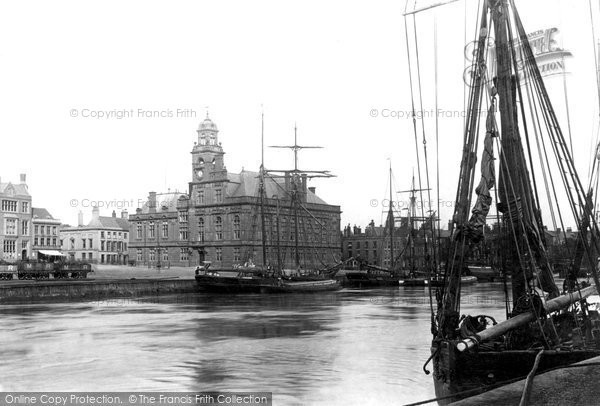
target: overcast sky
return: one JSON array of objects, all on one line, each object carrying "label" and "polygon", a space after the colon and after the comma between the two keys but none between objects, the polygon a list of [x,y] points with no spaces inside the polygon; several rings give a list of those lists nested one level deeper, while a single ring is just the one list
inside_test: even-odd
[{"label": "overcast sky", "polygon": [[[318,194],[329,203],[343,206],[342,223],[364,225],[371,219],[380,224],[383,200],[387,194],[387,169],[391,158],[396,190],[408,189],[416,162],[412,124],[405,114],[400,118],[384,117],[384,110],[407,112],[411,109],[403,17],[404,1],[108,1],[100,2],[62,1],[3,2],[0,8],[0,84],[1,182],[18,181],[20,173],[26,173],[34,207],[44,207],[65,223],[75,224],[80,208],[90,218],[90,201],[124,205],[131,213],[150,191],[186,190],[191,177],[191,150],[196,139],[196,129],[208,110],[219,129],[228,171],[256,170],[260,163],[260,113],[264,105],[266,144],[293,143],[293,128],[296,121],[300,144],[324,146],[322,150],[303,152],[299,159],[302,169],[330,169],[338,178],[313,182]],[[433,28],[436,20],[438,34],[439,108],[456,117],[440,117],[440,160],[443,225],[448,219],[455,193],[462,139],[464,47],[474,36],[477,1],[463,0],[420,14],[416,17],[425,110],[434,109]],[[587,0],[523,0],[517,2],[527,31],[559,27],[564,47],[574,54],[566,61],[568,93],[577,164],[584,180],[587,176],[590,146],[598,126],[598,106],[593,58],[593,41]],[[265,166],[279,169],[293,165],[291,153],[267,149]],[[563,81],[559,75],[547,81],[565,128]],[[432,130],[433,118],[426,118],[426,133],[432,186],[435,182],[435,135]],[[109,111],[110,118],[89,117]],[[417,8],[435,2],[417,0]],[[147,117],[157,111],[169,117]],[[103,215],[110,215],[111,207],[100,209]],[[130,117],[115,118],[125,110]]]}]

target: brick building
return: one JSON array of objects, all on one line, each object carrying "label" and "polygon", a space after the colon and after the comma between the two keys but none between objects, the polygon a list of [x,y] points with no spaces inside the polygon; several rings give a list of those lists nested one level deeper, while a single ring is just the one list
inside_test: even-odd
[{"label": "brick building", "polygon": [[138,208],[135,214],[130,216],[130,241],[129,250],[131,260],[138,264],[154,266],[167,267],[171,265],[191,266],[187,226],[188,204],[188,198],[186,193],[173,192],[163,193],[150,192],[147,202],[142,208]]},{"label": "brick building", "polygon": [[31,257],[31,227],[32,213],[31,206],[32,198],[29,193],[25,174],[20,174],[20,183],[14,184],[10,182],[4,183],[0,182],[0,246],[1,252],[0,259],[11,262],[21,259],[25,259]]},{"label": "brick building", "polygon": [[[388,268],[391,264],[390,234],[388,226],[376,226],[372,220],[364,230],[360,227],[347,225],[342,232],[342,256],[345,260],[352,257],[359,258],[369,264]],[[412,230],[413,240],[409,245],[409,233],[411,233],[408,217],[398,217],[394,219],[395,224],[393,241],[394,245],[393,251],[396,266],[401,269],[408,269],[414,264],[415,268],[424,267],[426,252],[431,252],[432,247],[431,228],[426,224],[422,224],[419,229]],[[436,244],[436,248],[444,250],[450,236],[448,230],[440,230],[436,236],[439,240]]]},{"label": "brick building", "polygon": [[[224,151],[218,139],[218,127],[207,117],[200,125],[192,152],[191,179],[187,193],[163,194],[150,193],[147,206],[138,210],[131,218],[130,256],[144,263],[157,263],[159,254],[173,265],[191,266],[205,260],[211,261],[214,268],[224,269],[248,262],[262,265],[262,228],[258,173],[244,170],[240,173],[229,173],[224,162]],[[266,177],[265,182],[265,197],[262,205],[265,226],[266,262],[274,265],[280,260],[283,267],[293,267],[296,255],[296,245],[301,265],[306,267],[330,264],[340,259],[340,207],[327,204],[315,194],[315,188],[307,187],[307,178],[289,173],[281,178]],[[293,210],[290,196],[296,184],[301,208]],[[296,233],[299,237],[297,245],[295,239]],[[167,235],[161,232],[166,229]]]},{"label": "brick building", "polygon": [[85,226],[83,222],[83,212],[78,213],[78,227],[64,226],[60,229],[62,250],[69,260],[80,260],[105,264],[127,264],[129,257],[128,247],[129,241],[129,223],[127,211],[123,211],[118,218],[114,210],[111,216],[100,216],[98,207],[94,207],[92,211],[92,220]]}]

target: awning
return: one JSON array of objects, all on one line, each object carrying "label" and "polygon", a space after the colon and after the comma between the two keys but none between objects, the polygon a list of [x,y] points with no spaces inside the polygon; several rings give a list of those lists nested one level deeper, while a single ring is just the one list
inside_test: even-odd
[{"label": "awning", "polygon": [[49,256],[66,256],[66,255],[61,253],[61,252],[54,250],[39,250],[38,252],[41,254]]}]

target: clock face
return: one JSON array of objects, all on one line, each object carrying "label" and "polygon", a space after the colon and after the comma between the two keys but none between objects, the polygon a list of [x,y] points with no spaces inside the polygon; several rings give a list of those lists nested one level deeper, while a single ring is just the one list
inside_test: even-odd
[{"label": "clock face", "polygon": [[198,178],[202,178],[203,174],[203,170],[202,169],[198,169],[197,171],[196,169],[196,175]]}]

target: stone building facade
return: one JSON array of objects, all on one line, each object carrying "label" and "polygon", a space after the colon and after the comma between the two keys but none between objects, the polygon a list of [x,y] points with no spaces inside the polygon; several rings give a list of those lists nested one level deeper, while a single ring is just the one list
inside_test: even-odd
[{"label": "stone building facade", "polygon": [[[197,139],[192,150],[191,179],[187,193],[158,194],[151,192],[146,207],[138,209],[131,217],[130,257],[145,264],[157,264],[159,251],[162,261],[167,258],[171,265],[194,266],[205,260],[211,262],[214,268],[227,269],[249,262],[259,265],[263,263],[262,242],[264,237],[267,257],[264,262],[274,266],[279,263],[286,268],[295,267],[296,255],[302,267],[324,266],[340,260],[340,207],[328,204],[316,195],[315,188],[307,187],[307,178],[289,173],[279,178],[266,176],[264,197],[262,205],[259,190],[259,173],[244,170],[240,173],[228,173],[224,160],[225,153],[219,140],[217,127],[208,117],[198,126]],[[298,190],[298,205],[292,206],[291,193]],[[262,235],[263,223],[260,213],[264,213],[264,235]],[[159,224],[161,232],[165,228],[168,234],[158,233]]]},{"label": "stone building facade", "polygon": [[32,252],[31,235],[32,209],[32,198],[29,193],[25,174],[21,174],[19,183],[17,184],[0,182],[0,259],[5,261],[12,262],[22,259],[26,259],[30,257]]},{"label": "stone building facade", "polygon": [[87,225],[83,225],[83,213],[79,212],[78,227],[64,226],[60,229],[62,250],[69,260],[79,260],[104,264],[127,264],[129,259],[129,227],[128,213],[124,210],[118,218],[114,210],[111,216],[100,216],[98,207],[94,207],[92,211],[92,219]]},{"label": "stone building facade", "polygon": [[61,223],[59,219],[55,219],[45,208],[33,208],[32,217],[33,242],[32,245],[32,257],[37,259],[37,255],[40,250],[61,250],[60,227]]}]

